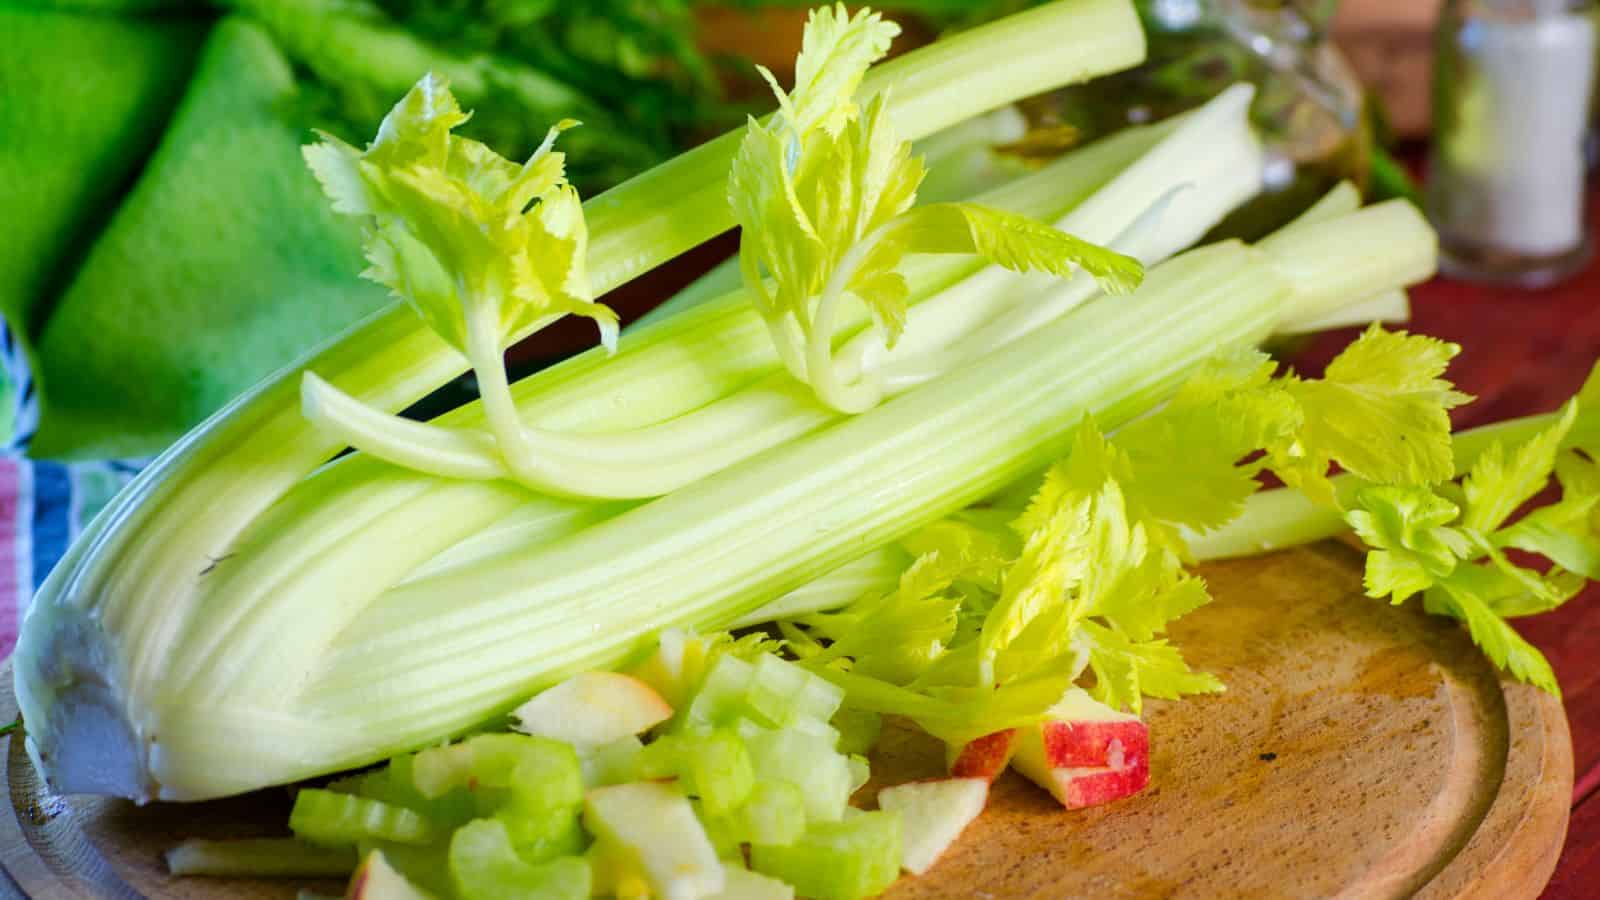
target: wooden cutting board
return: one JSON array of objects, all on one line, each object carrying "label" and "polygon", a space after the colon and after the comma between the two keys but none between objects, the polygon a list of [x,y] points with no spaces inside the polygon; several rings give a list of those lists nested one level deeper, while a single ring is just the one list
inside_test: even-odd
[{"label": "wooden cutting board", "polygon": [[[901,880],[888,894],[894,898],[1396,897],[1513,899],[1536,897],[1553,870],[1564,838],[1573,776],[1569,736],[1560,701],[1535,690],[1500,680],[1454,624],[1362,597],[1358,554],[1339,543],[1201,567],[1218,600],[1183,620],[1173,636],[1193,664],[1219,674],[1230,688],[1224,695],[1148,705],[1153,785],[1141,795],[1106,807],[1070,813],[1014,774],[997,781],[987,810],[929,874]],[[115,801],[53,798],[44,792],[15,740],[4,758],[13,812],[0,815],[0,862],[18,889],[33,897],[289,898],[301,885],[336,892],[339,886],[167,878],[160,852],[184,836],[239,837],[281,833],[289,804],[283,789],[206,805],[138,807]],[[875,779],[859,798],[869,806],[877,785],[943,774],[941,748],[907,728],[889,728],[874,763]]]}]

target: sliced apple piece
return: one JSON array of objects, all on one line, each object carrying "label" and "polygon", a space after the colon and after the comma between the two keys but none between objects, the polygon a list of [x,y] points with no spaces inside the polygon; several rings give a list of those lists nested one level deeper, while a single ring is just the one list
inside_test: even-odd
[{"label": "sliced apple piece", "polygon": [[1003,772],[1010,761],[1015,750],[1018,734],[1016,729],[1006,729],[973,740],[962,746],[947,744],[947,764],[951,776],[957,778],[981,778],[991,782]]},{"label": "sliced apple piece", "polygon": [[[1038,730],[1045,757],[1054,768],[1124,767],[1125,762],[1147,757],[1149,748],[1147,726],[1136,716],[1115,710],[1096,701],[1080,688],[1072,688],[1050,711]],[[1020,738],[1023,743],[1032,740],[1031,729],[1026,729]]]},{"label": "sliced apple piece", "polygon": [[691,900],[720,892],[726,886],[722,863],[686,796],[670,785],[652,782],[639,782],[593,789],[586,795],[584,823],[593,834],[623,855],[624,861],[642,872],[657,897],[666,900]]},{"label": "sliced apple piece", "polygon": [[347,888],[346,900],[433,900],[432,896],[416,887],[397,871],[389,865],[381,852],[372,851],[353,874]]},{"label": "sliced apple piece", "polygon": [[1095,701],[1079,689],[1072,689],[1041,723],[1019,729],[1011,767],[1047,790],[1069,810],[1099,805],[1139,793],[1149,784],[1148,728],[1136,717],[1115,711]]},{"label": "sliced apple piece", "polygon": [[514,711],[515,729],[523,733],[563,741],[578,747],[590,747],[609,743],[641,733],[671,717],[674,710],[654,688],[637,678],[612,672],[588,672],[574,676],[535,696]]},{"label": "sliced apple piece", "polygon": [[725,888],[721,892],[704,900],[794,900],[795,894],[794,888],[783,881],[753,872],[738,865],[730,864],[724,866],[725,880]]},{"label": "sliced apple piece", "polygon": [[959,777],[908,783],[884,789],[878,795],[878,804],[882,809],[899,812],[902,819],[902,868],[920,876],[929,870],[950,845],[954,843],[967,826],[979,816],[986,805],[990,781],[982,777]]}]

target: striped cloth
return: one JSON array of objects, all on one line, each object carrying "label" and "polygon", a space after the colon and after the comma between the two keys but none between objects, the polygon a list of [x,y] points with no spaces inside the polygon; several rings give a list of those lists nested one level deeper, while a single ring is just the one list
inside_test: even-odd
[{"label": "striped cloth", "polygon": [[81,530],[138,471],[147,460],[60,463],[27,459],[23,452],[38,423],[38,403],[26,357],[4,325],[0,324],[0,420],[13,422],[11,441],[0,449],[0,661],[9,656],[16,642],[18,626],[32,596]]}]

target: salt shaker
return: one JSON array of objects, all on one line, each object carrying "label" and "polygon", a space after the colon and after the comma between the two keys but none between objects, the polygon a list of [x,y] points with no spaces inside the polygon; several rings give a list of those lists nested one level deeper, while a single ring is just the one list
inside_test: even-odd
[{"label": "salt shaker", "polygon": [[1582,267],[1591,252],[1585,212],[1585,143],[1596,68],[1595,0],[1448,0],[1440,19],[1434,79],[1434,140],[1427,195],[1428,212],[1441,236],[1441,267],[1455,276],[1535,287],[1551,284]]}]

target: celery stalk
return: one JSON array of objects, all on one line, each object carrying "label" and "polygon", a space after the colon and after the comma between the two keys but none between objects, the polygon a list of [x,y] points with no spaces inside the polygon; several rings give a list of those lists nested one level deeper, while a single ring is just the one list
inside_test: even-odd
[{"label": "celery stalk", "polygon": [[[1290,290],[1259,254],[1235,244],[1191,253],[1161,268],[1138,294],[1119,304],[1095,304],[1018,342],[1013,353],[992,356],[883,405],[555,543],[527,548],[391,591],[358,617],[304,689],[266,678],[211,679],[162,717],[163,751],[149,761],[157,783],[176,796],[211,796],[355,764],[474,725],[566,673],[614,663],[639,650],[654,630],[671,625],[715,627],[873,546],[976,500],[1061,452],[1069,427],[1086,411],[1107,422],[1123,421],[1147,407],[1213,349],[1257,341],[1270,331]],[[265,719],[280,733],[276,741],[250,739]]]},{"label": "celery stalk", "polygon": [[[171,784],[160,783],[172,770],[155,726],[167,716],[162,698],[171,690],[165,661],[203,607],[202,574],[237,550],[240,535],[294,484],[334,454],[338,445],[303,421],[298,406],[300,374],[312,368],[346,392],[380,409],[399,410],[461,371],[464,361],[398,305],[377,314],[303,362],[250,391],[171,448],[101,514],[50,577],[33,606],[17,653],[17,690],[35,752],[62,790],[109,792],[132,797],[195,796],[180,776]],[[867,97],[893,88],[889,111],[902,134],[923,136],[976,113],[1052,87],[1135,64],[1144,56],[1143,35],[1127,0],[1065,0],[993,23],[899,58],[872,71],[861,87]],[[591,201],[585,206],[592,233],[588,268],[597,289],[610,289],[729,227],[723,184],[737,134],[704,145]],[[297,725],[273,740],[286,755],[300,731]],[[660,402],[665,390],[642,401]],[[152,782],[151,765],[163,773]]]}]

